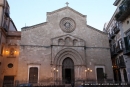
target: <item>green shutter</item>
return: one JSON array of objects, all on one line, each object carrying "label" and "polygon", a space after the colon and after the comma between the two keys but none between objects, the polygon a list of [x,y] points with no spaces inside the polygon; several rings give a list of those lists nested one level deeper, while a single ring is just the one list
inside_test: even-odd
[{"label": "green shutter", "polygon": [[129,50],[128,43],[128,39],[127,38],[129,37],[124,37],[125,46],[126,52]]}]

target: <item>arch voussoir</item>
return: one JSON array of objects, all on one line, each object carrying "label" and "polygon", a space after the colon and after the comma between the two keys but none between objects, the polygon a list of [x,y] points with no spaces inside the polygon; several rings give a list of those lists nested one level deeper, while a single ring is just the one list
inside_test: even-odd
[{"label": "arch voussoir", "polygon": [[57,54],[54,59],[54,64],[58,65],[62,65],[63,60],[68,57],[72,59],[74,63],[74,65],[83,65],[83,60],[79,53],[75,50],[70,48],[65,48],[67,49],[60,50]]}]

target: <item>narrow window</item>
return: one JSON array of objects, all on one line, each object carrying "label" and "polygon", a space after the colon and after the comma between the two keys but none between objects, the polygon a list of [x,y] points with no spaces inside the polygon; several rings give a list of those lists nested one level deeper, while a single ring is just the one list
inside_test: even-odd
[{"label": "narrow window", "polygon": [[97,73],[97,78],[98,82],[100,82],[104,81],[104,75],[103,68],[98,68],[96,69]]},{"label": "narrow window", "polygon": [[31,67],[29,71],[29,83],[37,83],[38,81],[38,68],[36,67]]}]

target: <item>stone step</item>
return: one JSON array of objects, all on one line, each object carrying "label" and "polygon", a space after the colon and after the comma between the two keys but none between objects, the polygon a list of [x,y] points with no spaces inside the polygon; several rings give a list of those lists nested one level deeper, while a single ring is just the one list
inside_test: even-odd
[{"label": "stone step", "polygon": [[72,87],[71,84],[65,84],[65,87]]}]

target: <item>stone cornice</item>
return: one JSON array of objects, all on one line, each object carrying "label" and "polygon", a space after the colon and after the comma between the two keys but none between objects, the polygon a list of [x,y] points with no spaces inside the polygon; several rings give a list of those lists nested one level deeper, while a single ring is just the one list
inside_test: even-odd
[{"label": "stone cornice", "polygon": [[51,12],[47,12],[47,15],[50,15],[63,10],[68,9],[74,12],[75,13],[80,15],[81,16],[86,18],[86,15],[84,15],[73,9],[67,6],[62,8],[61,8],[57,10]]},{"label": "stone cornice", "polygon": [[0,4],[0,6],[4,7],[4,4]]},{"label": "stone cornice", "polygon": [[118,4],[121,0],[114,0],[116,1],[112,4],[116,6],[118,5]]},{"label": "stone cornice", "polygon": [[45,46],[41,45],[23,45],[21,44],[20,46],[33,47],[38,47],[42,48],[40,47],[47,48],[51,48],[51,46],[64,47],[83,47],[87,49],[111,49],[108,47],[93,47],[81,46],[70,46],[58,45]]}]

